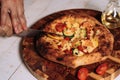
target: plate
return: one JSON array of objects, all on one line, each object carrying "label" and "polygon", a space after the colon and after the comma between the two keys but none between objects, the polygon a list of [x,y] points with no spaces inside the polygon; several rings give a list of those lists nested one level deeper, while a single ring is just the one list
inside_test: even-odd
[{"label": "plate", "polygon": [[[39,80],[77,80],[76,74],[78,70],[78,68],[74,69],[67,67],[57,63],[55,63],[45,59],[38,54],[35,46],[36,41],[36,37],[26,37],[22,39],[21,46],[21,56],[25,64],[32,74]],[[102,62],[97,63],[85,66],[80,66],[83,67],[87,67],[89,70],[89,74],[87,80],[112,80],[120,74],[120,69],[119,71],[120,65],[120,46],[120,38],[118,37],[120,34],[120,28],[118,28],[116,29],[110,30],[113,34],[115,38],[114,49],[112,56],[109,56],[108,59]],[[49,15],[39,20],[33,25],[32,24],[31,28],[36,29],[40,29],[42,30],[47,23],[49,23],[59,17],[65,15],[72,13],[85,13],[89,14],[89,15],[94,17],[99,21],[101,22],[101,12],[99,11],[87,9],[69,9],[71,10],[66,10],[57,12]],[[101,76],[97,74],[96,73],[95,71],[96,67],[102,63],[104,62],[108,62],[109,64],[109,68],[106,72],[105,75]]]}]

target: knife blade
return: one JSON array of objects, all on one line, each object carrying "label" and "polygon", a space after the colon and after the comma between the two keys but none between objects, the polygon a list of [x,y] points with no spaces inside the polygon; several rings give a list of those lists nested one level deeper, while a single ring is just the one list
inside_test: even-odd
[{"label": "knife blade", "polygon": [[62,36],[63,38],[63,35],[58,34],[50,32],[47,32],[42,30],[32,29],[30,28],[24,31],[19,34],[16,34],[16,36],[23,37],[34,37],[40,34],[47,34],[55,36]]}]

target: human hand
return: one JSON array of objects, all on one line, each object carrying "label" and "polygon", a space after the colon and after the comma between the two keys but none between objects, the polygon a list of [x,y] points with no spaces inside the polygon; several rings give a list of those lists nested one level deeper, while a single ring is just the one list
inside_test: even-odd
[{"label": "human hand", "polygon": [[[11,27],[12,26],[15,33],[17,34],[21,32],[22,32],[22,31],[27,29],[26,25],[26,21],[24,13],[24,7],[23,0],[1,0],[1,27],[5,27],[9,25],[10,27],[10,22],[12,23]],[[9,16],[10,14],[10,18],[8,21]]]}]

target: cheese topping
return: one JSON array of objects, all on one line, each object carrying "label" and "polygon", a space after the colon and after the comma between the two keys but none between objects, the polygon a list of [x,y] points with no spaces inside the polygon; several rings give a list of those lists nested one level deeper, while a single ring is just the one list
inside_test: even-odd
[{"label": "cheese topping", "polygon": [[[100,33],[100,30],[94,31],[94,29],[93,29],[95,25],[95,23],[93,23],[93,21],[85,19],[83,20],[85,21],[81,21],[81,18],[79,22],[79,18],[74,18],[70,16],[69,17],[65,17],[63,20],[59,21],[59,25],[60,24],[64,24],[67,26],[62,27],[62,25],[58,26],[57,23],[58,25],[58,22],[55,22],[54,26],[53,24],[52,26],[56,27],[57,24],[57,29],[58,30],[60,30],[55,33],[62,34],[64,37],[63,41],[60,41],[58,45],[57,43],[58,47],[60,45],[62,45],[62,49],[61,49],[62,51],[67,50],[71,50],[71,47],[73,51],[74,49],[73,54],[76,55],[76,54],[80,56],[86,53],[91,53],[94,49],[98,47],[99,43],[97,35],[101,34]],[[64,41],[64,40],[67,36],[67,40]],[[52,37],[55,39],[59,39],[60,38],[56,38]],[[79,46],[81,46],[81,50],[80,48]],[[61,30],[58,29],[63,29]],[[58,28],[59,27],[61,28]]]}]

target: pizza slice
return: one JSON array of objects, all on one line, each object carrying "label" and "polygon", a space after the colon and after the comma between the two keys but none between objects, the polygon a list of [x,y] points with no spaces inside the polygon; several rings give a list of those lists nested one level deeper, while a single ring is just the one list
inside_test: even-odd
[{"label": "pizza slice", "polygon": [[41,56],[51,61],[56,62],[69,67],[75,68],[82,65],[86,65],[98,62],[103,60],[107,58],[108,55],[112,55],[111,54],[113,47],[113,43],[114,41],[113,36],[107,28],[106,28],[99,22],[94,18],[86,14],[83,14],[80,13],[76,14],[72,14],[66,15],[54,20],[45,27],[44,30],[50,32],[57,34],[64,35],[60,37],[60,36],[51,35],[49,34],[40,36],[38,40],[37,41],[36,46],[38,51]]}]

